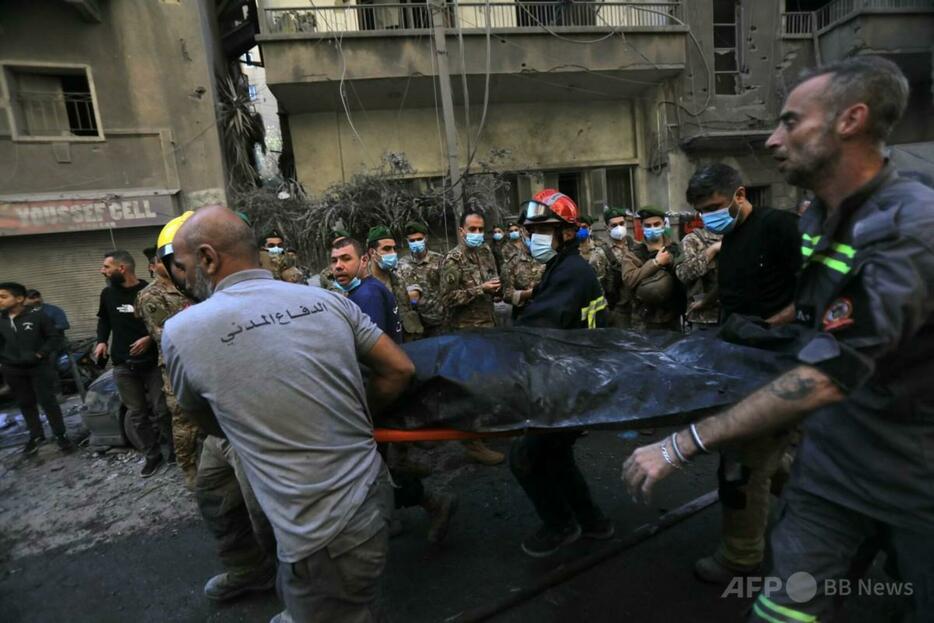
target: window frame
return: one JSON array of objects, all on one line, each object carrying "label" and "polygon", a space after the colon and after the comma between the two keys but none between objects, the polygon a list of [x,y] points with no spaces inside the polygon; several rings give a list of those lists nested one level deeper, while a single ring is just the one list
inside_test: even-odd
[{"label": "window frame", "polygon": [[[734,7],[734,21],[730,23],[718,22],[714,16],[712,22],[713,44],[713,63],[711,67],[713,74],[713,90],[715,96],[731,97],[742,95],[741,72],[741,57],[740,53],[742,38],[742,3],[735,0],[731,0]],[[734,47],[716,47],[716,41],[717,37],[716,33],[718,28],[732,27],[734,34]],[[717,56],[725,52],[732,52],[735,65],[735,70],[716,70]],[[718,82],[717,78],[721,75],[733,75],[734,89],[732,93],[722,93],[717,90]],[[715,7],[711,13],[716,14]]]},{"label": "window frame", "polygon": [[[4,109],[11,138],[15,142],[50,143],[90,143],[106,141],[92,68],[89,64],[61,62],[41,62],[10,59],[0,59],[0,106]],[[18,70],[26,74],[30,69],[49,70],[50,75],[55,75],[54,69],[83,71],[88,84],[97,132],[97,136],[57,135],[38,136],[22,133],[17,121],[17,116],[14,112],[14,98],[15,92],[7,77]]]}]

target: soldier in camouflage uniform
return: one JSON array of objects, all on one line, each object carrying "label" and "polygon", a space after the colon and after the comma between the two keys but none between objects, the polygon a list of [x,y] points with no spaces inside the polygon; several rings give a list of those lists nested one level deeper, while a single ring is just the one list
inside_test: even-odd
[{"label": "soldier in camouflage uniform", "polygon": [[280,267],[284,252],[284,242],[282,236],[277,230],[273,229],[266,233],[262,238],[260,246],[260,263],[261,267],[271,272],[276,279],[280,279]]},{"label": "soldier in camouflage uniform", "polygon": [[149,268],[155,278],[151,283],[138,293],[135,305],[135,315],[145,323],[148,332],[159,351],[158,362],[163,381],[163,391],[171,417],[172,438],[177,463],[184,475],[186,486],[193,491],[197,472],[199,428],[182,411],[178,405],[167,375],[160,344],[164,322],[187,307],[191,302],[174,287],[162,263],[156,260],[156,248],[148,248],[144,251],[149,261]]},{"label": "soldier in camouflage uniform", "polygon": [[623,261],[623,281],[633,292],[633,324],[636,329],[663,329],[677,331],[681,329],[681,317],[684,302],[683,287],[674,275],[674,266],[681,254],[680,246],[671,240],[669,227],[665,211],[657,206],[645,206],[637,212],[643,226],[644,240],[636,244],[632,250],[627,251]]},{"label": "soldier in camouflage uniform", "polygon": [[[441,274],[441,301],[446,313],[446,325],[451,331],[474,328],[491,328],[495,326],[494,298],[501,293],[501,285],[492,252],[484,243],[485,221],[481,214],[465,212],[461,217],[458,233],[460,243],[446,255],[442,263]],[[502,462],[506,456],[488,448],[479,440],[464,442],[467,456],[473,460],[486,465],[494,465]]]},{"label": "soldier in camouflage uniform", "polygon": [[442,332],[444,313],[441,303],[440,279],[443,254],[428,249],[428,228],[422,223],[410,222],[404,227],[410,254],[399,261],[398,271],[410,294],[410,298],[414,297],[415,307],[424,328],[424,337],[434,337]]},{"label": "soldier in camouflage uniform", "polygon": [[501,274],[505,262],[504,249],[507,243],[506,233],[502,225],[497,224],[492,227],[491,238],[489,244],[490,248],[493,253],[498,274]]},{"label": "soldier in camouflage uniform", "polygon": [[502,247],[503,263],[504,267],[516,253],[529,251],[525,241],[525,230],[517,221],[513,221],[508,224],[508,230],[506,235],[507,241]]},{"label": "soldier in camouflage uniform", "polygon": [[717,262],[722,236],[703,228],[699,228],[692,231],[681,240],[682,255],[675,264],[675,274],[687,289],[687,304],[686,319],[692,326],[703,327],[718,325],[720,313]]},{"label": "soldier in camouflage uniform", "polygon": [[[398,254],[396,248],[396,243],[389,229],[384,226],[375,226],[370,229],[367,238],[367,246],[369,257],[368,263],[371,276],[383,283],[395,296],[398,307],[403,329],[403,340],[407,342],[416,340],[424,336],[424,328],[413,300],[418,290],[418,283],[407,283],[398,269]],[[409,285],[413,287],[410,295]]]},{"label": "soldier in camouflage uniform", "polygon": [[626,213],[624,209],[618,208],[610,208],[604,212],[604,219],[610,238],[610,242],[594,239],[595,243],[602,247],[608,260],[608,266],[606,284],[604,288],[609,307],[608,326],[616,328],[631,328],[631,319],[632,295],[630,290],[623,281],[622,276],[623,261],[627,251],[633,249],[635,242],[632,237],[627,234]]},{"label": "soldier in camouflage uniform", "polygon": [[591,235],[591,227],[593,223],[593,218],[586,216],[581,216],[579,220],[581,224],[577,234],[580,241],[579,247],[581,256],[587,261],[594,270],[596,274],[601,287],[606,291],[609,272],[609,260],[604,250],[600,246],[596,244]]},{"label": "soldier in camouflage uniform", "polygon": [[535,261],[528,250],[524,243],[520,241],[522,248],[511,253],[505,265],[502,273],[503,291],[504,300],[512,306],[512,315],[513,321],[520,316],[522,309],[531,298],[532,290],[540,281],[545,269],[545,264]]}]

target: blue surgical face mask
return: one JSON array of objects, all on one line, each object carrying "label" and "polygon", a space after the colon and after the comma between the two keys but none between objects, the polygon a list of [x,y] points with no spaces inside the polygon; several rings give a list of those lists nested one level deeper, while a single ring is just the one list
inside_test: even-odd
[{"label": "blue surgical face mask", "polygon": [[398,260],[398,255],[395,253],[388,254],[379,256],[378,262],[381,269],[388,271],[392,271],[396,268]]},{"label": "blue surgical face mask", "polygon": [[520,233],[517,231],[510,231],[509,234],[509,239],[512,241],[518,240],[520,237]]},{"label": "blue surgical face mask", "polygon": [[416,241],[409,241],[408,244],[410,250],[413,254],[420,255],[424,253],[426,249],[426,244],[425,240],[420,240]]},{"label": "blue surgical face mask", "polygon": [[335,282],[338,287],[345,292],[350,292],[360,286],[362,280],[358,277],[356,277],[345,286],[340,284],[340,282],[336,281]]},{"label": "blue surgical face mask", "polygon": [[467,247],[473,248],[477,248],[481,246],[484,242],[484,233],[466,233],[465,236],[465,243]]},{"label": "blue surgical face mask", "polygon": [[502,233],[494,233],[492,238],[496,241],[502,241],[504,238],[504,234]]},{"label": "blue surgical face mask", "polygon": [[546,263],[556,255],[556,251],[552,247],[553,236],[544,234],[531,234],[530,251],[533,258],[540,263]]},{"label": "blue surgical face mask", "polygon": [[582,242],[588,239],[590,234],[589,228],[581,227],[576,234],[577,239]]},{"label": "blue surgical face mask", "polygon": [[665,228],[664,226],[660,226],[656,227],[647,227],[642,230],[646,239],[650,241],[655,241],[661,239],[664,234]]},{"label": "blue surgical face mask", "polygon": [[729,232],[733,227],[735,223],[735,219],[730,212],[730,205],[725,208],[711,212],[700,214],[705,228],[713,233],[722,234]]}]

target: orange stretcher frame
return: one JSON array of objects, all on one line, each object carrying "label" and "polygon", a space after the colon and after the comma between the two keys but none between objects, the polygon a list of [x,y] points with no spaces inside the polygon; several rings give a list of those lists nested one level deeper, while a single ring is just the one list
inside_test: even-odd
[{"label": "orange stretcher frame", "polygon": [[500,437],[517,436],[523,434],[522,430],[513,431],[484,433],[470,432],[444,428],[432,428],[409,430],[374,428],[374,437],[377,443],[403,443],[408,442],[466,440]]}]

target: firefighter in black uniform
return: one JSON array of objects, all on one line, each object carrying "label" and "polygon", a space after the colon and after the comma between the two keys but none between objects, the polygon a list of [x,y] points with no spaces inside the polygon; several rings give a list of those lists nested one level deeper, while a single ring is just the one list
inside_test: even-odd
[{"label": "firefighter in black uniform", "polygon": [[[578,228],[578,209],[570,198],[556,190],[545,189],[524,205],[520,217],[521,224],[531,233],[531,254],[536,261],[547,264],[542,278],[514,326],[557,329],[590,329],[606,326],[606,301],[594,271],[579,253]],[[614,535],[614,526],[593,503],[588,487],[574,459],[573,446],[580,434],[575,431],[525,435],[514,442],[510,452],[510,469],[533,503],[544,526],[522,542],[522,550],[532,557],[545,557],[580,538],[609,539]]]},{"label": "firefighter in black uniform", "polygon": [[814,191],[816,198],[801,220],[803,268],[795,300],[798,366],[722,414],[702,421],[658,444],[638,449],[625,463],[624,476],[631,491],[648,495],[655,483],[699,454],[733,440],[781,428],[804,418],[804,433],[790,480],[783,493],[785,507],[772,535],[773,575],[783,581],[779,589],[758,594],[749,620],[785,623],[812,622],[832,611],[834,588],[838,590],[870,543],[885,549],[895,570],[897,594],[912,597],[916,621],[934,621],[934,331],[934,190],[900,176],[884,158],[884,140],[905,109],[909,84],[896,65],[879,57],[859,56],[814,70],[789,93],[778,127],[767,142],[788,182]]}]

